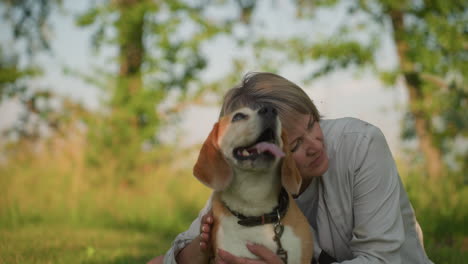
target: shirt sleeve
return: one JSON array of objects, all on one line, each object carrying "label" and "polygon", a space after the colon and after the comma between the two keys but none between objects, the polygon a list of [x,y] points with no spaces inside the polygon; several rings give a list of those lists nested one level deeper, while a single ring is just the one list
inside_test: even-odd
[{"label": "shirt sleeve", "polygon": [[384,263],[401,263],[400,254],[400,248],[404,241],[405,233],[400,207],[400,185],[398,172],[394,161],[384,136],[380,130],[373,126],[369,126],[370,132],[366,134],[361,143],[354,161],[351,165],[354,172],[353,189],[352,198],[354,227],[349,245],[354,259],[342,262],[343,264]]},{"label": "shirt sleeve", "polygon": [[210,211],[212,206],[211,197],[210,197],[203,209],[200,212],[197,218],[193,221],[188,230],[184,232],[179,234],[175,239],[170,249],[166,253],[164,259],[164,264],[177,264],[176,259],[177,254],[184,248],[194,239],[200,234],[200,229],[201,221],[202,217]]}]

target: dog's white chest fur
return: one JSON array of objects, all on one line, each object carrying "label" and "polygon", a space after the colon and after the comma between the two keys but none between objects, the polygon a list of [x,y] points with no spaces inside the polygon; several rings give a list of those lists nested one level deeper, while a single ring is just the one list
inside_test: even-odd
[{"label": "dog's white chest fur", "polygon": [[[251,227],[242,226],[237,223],[238,219],[234,216],[230,215],[224,215],[221,220],[217,235],[217,239],[218,247],[229,252],[234,255],[242,257],[253,258],[258,258],[246,248],[247,242],[264,245],[272,251],[276,253],[277,245],[273,239],[274,235],[273,224],[269,224]],[[284,231],[281,237],[281,242],[284,248],[288,253],[288,264],[299,264],[301,261],[301,241],[293,232],[289,226],[285,226]]]}]

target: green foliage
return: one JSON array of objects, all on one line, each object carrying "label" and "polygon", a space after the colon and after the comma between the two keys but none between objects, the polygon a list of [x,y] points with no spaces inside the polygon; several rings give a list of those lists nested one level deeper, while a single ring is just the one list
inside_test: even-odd
[{"label": "green foliage", "polygon": [[57,6],[61,6],[62,0],[42,0],[38,1],[18,0],[10,1],[12,0],[5,0],[0,2],[0,7],[3,7],[1,15],[5,18],[11,28],[13,37],[17,40],[21,39],[25,40],[27,54],[32,55],[39,51],[50,48],[49,44],[48,31],[50,29],[49,20],[50,14],[53,8]]},{"label": "green foliage", "polygon": [[[102,46],[113,46],[118,48],[118,53],[114,61],[119,61],[119,72],[108,72],[106,87],[106,97],[103,103],[104,112],[86,120],[89,131],[89,140],[94,143],[88,153],[89,165],[100,166],[110,157],[118,157],[120,161],[115,173],[119,175],[126,175],[139,166],[134,157],[145,148],[155,147],[158,142],[158,133],[165,120],[157,111],[157,106],[171,93],[177,90],[180,100],[191,100],[186,96],[189,88],[202,89],[199,79],[199,74],[206,66],[206,59],[201,50],[202,45],[208,40],[231,29],[229,21],[211,19],[204,14],[205,6],[200,2],[170,1],[163,2],[145,1],[99,1],[84,13],[77,17],[77,25],[85,27],[92,26],[96,28],[91,41],[98,52]],[[132,178],[124,180],[128,182],[133,182]]]},{"label": "green foliage", "polygon": [[[322,10],[333,10],[340,13],[340,21],[335,28],[330,27],[330,31],[310,38],[306,36],[293,36],[288,39],[275,39],[261,38],[255,42],[256,54],[271,54],[271,50],[286,55],[287,60],[306,65],[314,64],[308,79],[310,81],[339,70],[363,71],[372,72],[386,85],[394,86],[398,77],[403,77],[411,96],[402,134],[405,139],[417,136],[425,147],[423,153],[429,163],[441,163],[442,161],[430,157],[455,155],[459,168],[463,169],[468,152],[467,148],[461,151],[453,151],[454,139],[468,141],[468,120],[465,114],[468,110],[468,83],[466,77],[468,73],[467,31],[468,15],[464,1],[445,1],[441,0],[421,1],[362,0],[346,1],[296,1],[296,10],[308,9],[309,16],[299,14],[298,18],[304,22],[317,22],[315,15]],[[390,38],[399,62],[395,65],[389,65],[381,60],[382,49],[388,42]],[[422,125],[415,128],[415,119]],[[430,137],[424,137],[427,132]],[[434,166],[439,169],[444,166]],[[442,171],[432,171],[438,174]],[[455,169],[450,165],[449,170]]]},{"label": "green foliage", "polygon": [[[432,128],[430,132],[436,144],[444,154],[450,165],[447,169],[455,173],[461,173],[466,171],[468,164],[466,161],[468,156],[468,150],[464,145],[468,137],[468,117],[466,113],[468,110],[468,91],[454,82],[443,89],[436,90],[431,92],[432,100],[429,102],[419,104],[419,107],[426,113],[426,118],[432,122]],[[414,128],[414,115],[408,111],[403,119],[401,137],[405,140],[414,139],[416,136]],[[464,183],[468,182],[468,175],[464,173]]]},{"label": "green foliage", "polygon": [[396,82],[398,77],[401,73],[398,71],[382,71],[379,73],[379,77],[383,84],[384,84],[387,86],[394,86]]},{"label": "green foliage", "polygon": [[[416,64],[417,72],[428,73],[443,77],[451,73],[462,74],[467,72],[467,60],[466,47],[468,39],[465,33],[468,17],[461,1],[426,1],[419,3],[412,1],[384,1],[370,0],[368,1],[347,1],[345,5],[340,1],[315,1],[316,10],[323,8],[336,8],[337,4],[342,4],[349,9],[348,16],[343,19],[344,23],[340,24],[336,33],[314,45],[303,40],[303,46],[318,47],[317,53],[322,53],[321,57],[333,61],[339,58],[343,60],[350,58],[355,62],[354,66],[363,66],[374,63],[378,58],[377,53],[380,47],[381,38],[390,33],[387,24],[382,22],[389,18],[391,11],[403,11],[406,19],[403,38],[409,46],[409,51],[408,55],[411,61]],[[352,42],[353,46],[349,46],[349,39],[353,39],[363,31],[368,35],[372,45],[366,44],[363,40]],[[351,65],[344,63],[336,63],[332,69],[346,68]],[[363,48],[366,52],[360,52]],[[314,55],[308,58],[316,58]],[[375,55],[370,57],[369,53]]]},{"label": "green foliage", "polygon": [[14,126],[6,129],[4,136],[12,135],[16,138],[34,140],[40,136],[40,126],[55,130],[62,126],[59,122],[66,118],[51,105],[51,101],[62,101],[62,99],[46,88],[41,87],[29,88],[34,78],[41,75],[43,69],[34,60],[35,56],[44,51],[50,51],[50,34],[51,28],[49,21],[51,12],[57,7],[61,6],[61,0],[49,0],[33,1],[21,0],[19,1],[0,1],[0,15],[4,20],[2,21],[4,28],[2,42],[0,46],[0,103],[13,99],[22,105],[20,116]]},{"label": "green foliage", "polygon": [[18,65],[18,58],[15,56],[8,56],[5,54],[2,46],[0,46],[0,102],[3,102],[3,100],[11,98],[15,96],[22,95],[24,94],[26,89],[25,85],[20,83],[20,81],[26,78],[31,78],[39,74],[40,74],[40,70],[36,68],[32,67],[26,68],[21,69]]},{"label": "green foliage", "polygon": [[403,181],[409,197],[415,211],[419,223],[424,233],[424,243],[426,252],[430,258],[435,263],[463,263],[468,256],[466,249],[466,245],[468,237],[468,229],[466,225],[466,220],[468,217],[468,188],[464,182],[464,173],[453,173],[447,177],[444,181],[436,184],[428,182],[426,177],[419,172],[423,169],[413,163],[411,167],[407,167],[409,163],[404,163],[407,165],[398,167],[402,173]]},{"label": "green foliage", "polygon": [[76,18],[76,24],[79,26],[89,26],[95,23],[97,18],[98,18],[99,13],[102,12],[98,7],[95,7],[91,8],[84,13],[80,15]]},{"label": "green foliage", "polygon": [[112,227],[116,229],[131,230],[142,232],[159,232],[166,230],[179,231],[187,226],[196,215],[207,199],[208,190],[191,175],[191,166],[194,162],[193,149],[176,149],[172,147],[160,147],[158,151],[139,153],[133,158],[139,161],[139,168],[133,168],[128,177],[136,181],[132,184],[124,183],[114,174],[121,161],[119,157],[107,160],[105,165],[98,168],[88,167],[85,157],[87,137],[80,133],[69,133],[67,137],[50,139],[38,147],[44,150],[40,154],[27,150],[26,146],[21,146],[21,151],[17,151],[18,144],[13,144],[11,149],[7,149],[9,153],[9,162],[0,166],[0,190],[3,194],[0,198],[0,229],[15,229],[35,225],[62,225],[80,228],[95,228]]},{"label": "green foliage", "polygon": [[347,41],[331,40],[325,43],[321,43],[311,46],[311,58],[321,61],[323,61],[323,66],[311,75],[311,80],[330,73],[338,68],[345,68],[353,66],[357,66],[365,64],[369,64],[373,63],[373,53],[372,55],[373,48],[372,46],[366,47],[355,41]]},{"label": "green foliage", "polygon": [[4,92],[3,89],[8,89],[4,86],[6,86],[9,84],[13,84],[17,80],[24,77],[32,74],[34,72],[31,70],[22,70],[18,69],[16,64],[7,62],[3,59],[0,59],[1,60],[0,69],[0,90],[0,96],[10,97],[15,93],[12,91],[8,91]]}]

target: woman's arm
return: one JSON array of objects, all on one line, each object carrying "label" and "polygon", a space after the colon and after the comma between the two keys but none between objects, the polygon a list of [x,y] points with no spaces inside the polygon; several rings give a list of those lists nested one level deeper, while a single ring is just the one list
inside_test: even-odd
[{"label": "woman's arm", "polygon": [[181,264],[188,263],[208,263],[210,258],[213,254],[211,244],[211,232],[212,228],[213,220],[212,212],[211,211],[202,217],[201,224],[200,235],[198,236],[177,254],[176,259],[177,263]]},{"label": "woman's arm", "polygon": [[400,206],[400,190],[402,187],[400,184],[398,171],[384,136],[378,128],[372,126],[370,131],[366,138],[359,147],[360,149],[354,163],[353,203],[353,217],[354,225],[351,239],[349,246],[356,259],[342,262],[343,264],[366,263],[401,263],[400,254],[400,248],[404,242],[405,234]]},{"label": "woman's arm", "polygon": [[176,262],[179,264],[192,264],[190,263],[199,264],[207,264],[209,261],[211,254],[210,252],[201,250],[200,245],[201,241],[202,241],[200,236],[198,236],[193,240],[177,254],[176,258]]}]

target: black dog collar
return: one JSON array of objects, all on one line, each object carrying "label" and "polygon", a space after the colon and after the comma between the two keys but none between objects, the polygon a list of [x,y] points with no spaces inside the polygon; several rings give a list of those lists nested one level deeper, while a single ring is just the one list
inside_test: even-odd
[{"label": "black dog collar", "polygon": [[282,187],[278,200],[278,206],[275,207],[272,212],[259,216],[245,216],[237,212],[232,210],[227,206],[225,205],[228,210],[235,216],[239,219],[238,224],[245,226],[251,227],[261,225],[273,223],[279,223],[281,219],[285,216],[288,209],[289,201],[289,197],[285,189]]}]

